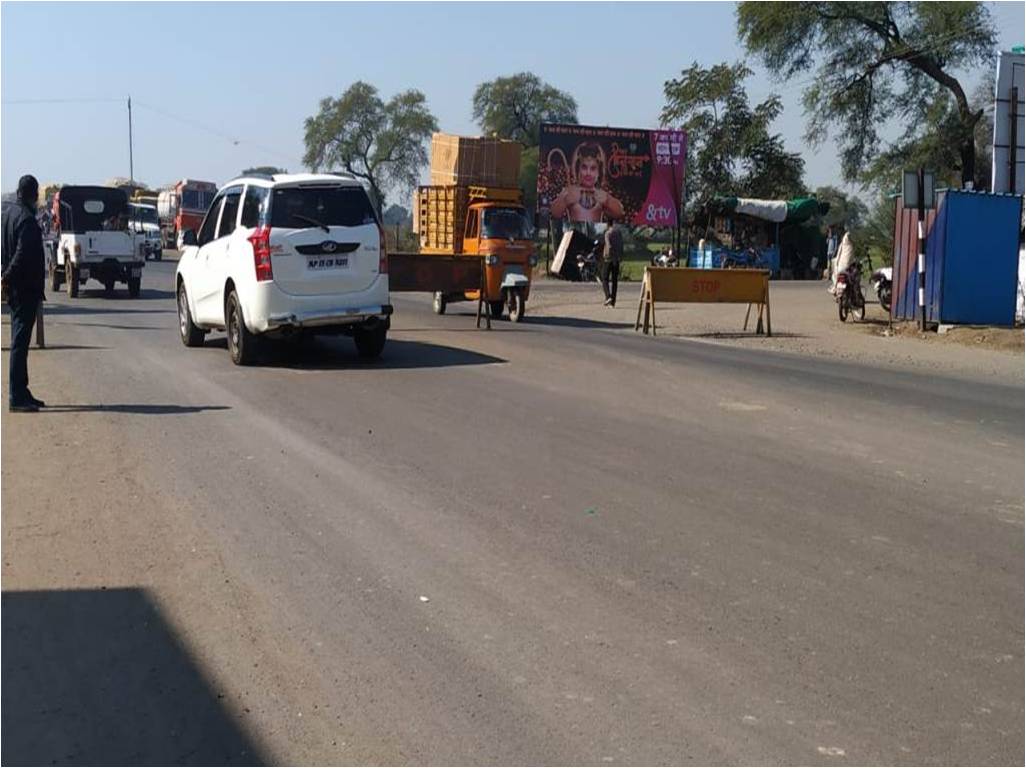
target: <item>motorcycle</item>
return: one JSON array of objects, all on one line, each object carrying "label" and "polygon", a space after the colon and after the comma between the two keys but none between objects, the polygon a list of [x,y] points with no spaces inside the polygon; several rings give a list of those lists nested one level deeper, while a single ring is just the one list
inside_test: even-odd
[{"label": "motorcycle", "polygon": [[752,246],[743,250],[727,256],[722,259],[720,267],[723,269],[768,269],[768,265],[758,250]]},{"label": "motorcycle", "polygon": [[600,246],[600,240],[595,240],[591,251],[579,253],[577,257],[577,264],[579,280],[583,282],[593,282],[597,280],[598,270],[598,253]]},{"label": "motorcycle", "polygon": [[846,321],[849,314],[858,322],[864,321],[866,305],[861,286],[862,272],[862,263],[856,259],[849,267],[847,271],[839,273],[836,277],[834,292],[835,299],[837,303],[839,319],[842,323]]},{"label": "motorcycle", "polygon": [[891,309],[892,291],[892,267],[881,267],[873,272],[871,278],[871,282],[877,295],[880,304],[883,309],[889,313]]},{"label": "motorcycle", "polygon": [[678,258],[671,248],[667,250],[667,251],[651,257],[650,262],[652,267],[674,267],[678,266],[679,262]]}]

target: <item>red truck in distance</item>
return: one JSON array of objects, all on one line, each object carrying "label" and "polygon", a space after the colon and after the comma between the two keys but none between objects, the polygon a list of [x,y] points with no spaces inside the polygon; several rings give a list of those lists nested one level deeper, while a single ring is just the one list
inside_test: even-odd
[{"label": "red truck in distance", "polygon": [[187,230],[198,231],[205,215],[217,191],[217,186],[212,182],[184,179],[171,186],[160,190],[157,201],[157,207],[164,247],[171,249],[180,248],[180,236]]}]

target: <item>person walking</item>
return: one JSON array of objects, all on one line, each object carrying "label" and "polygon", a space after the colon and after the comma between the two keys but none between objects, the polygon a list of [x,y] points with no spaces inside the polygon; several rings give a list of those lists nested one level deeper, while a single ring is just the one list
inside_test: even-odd
[{"label": "person walking", "polygon": [[836,274],[835,269],[836,264],[835,259],[839,245],[837,236],[833,226],[828,226],[826,237],[826,260],[828,284],[827,290],[832,293]]},{"label": "person walking", "polygon": [[623,253],[623,237],[616,222],[611,222],[604,233],[604,241],[602,259],[600,267],[600,275],[605,301],[605,306],[615,307],[621,260]]},{"label": "person walking", "polygon": [[33,328],[40,305],[44,297],[44,257],[41,231],[35,213],[38,191],[38,182],[32,175],[25,175],[19,180],[16,203],[5,210],[2,216],[3,271],[0,279],[10,307],[11,315],[11,336],[9,372],[9,412],[35,412],[46,404],[34,397],[28,387],[27,356]]}]

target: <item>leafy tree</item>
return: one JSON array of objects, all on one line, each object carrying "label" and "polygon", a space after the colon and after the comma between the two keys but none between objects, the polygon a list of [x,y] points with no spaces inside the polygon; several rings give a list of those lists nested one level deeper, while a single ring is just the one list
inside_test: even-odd
[{"label": "leafy tree", "polygon": [[383,212],[382,219],[383,224],[388,225],[412,225],[412,219],[410,211],[406,208],[397,204],[392,204]]},{"label": "leafy tree", "polygon": [[243,170],[241,175],[245,176],[253,174],[264,175],[287,174],[289,170],[273,166],[256,166]]},{"label": "leafy tree", "polygon": [[326,98],[320,102],[318,114],[305,119],[305,146],[304,163],[313,170],[338,167],[367,182],[379,206],[383,202],[385,189],[409,190],[417,183],[421,167],[428,162],[426,142],[438,128],[436,119],[427,108],[425,96],[418,90],[410,90],[397,94],[387,102],[381,99],[376,88],[359,80],[351,86],[338,99]]},{"label": "leafy tree", "polygon": [[[936,156],[938,150],[956,153],[949,166],[960,172],[963,183],[975,181],[977,127],[985,114],[971,104],[962,84],[952,73],[990,60],[995,46],[995,32],[986,6],[973,2],[932,3],[926,2],[740,2],[737,13],[739,36],[749,52],[759,57],[772,73],[787,80],[818,67],[803,97],[808,119],[806,139],[815,144],[823,143],[832,125],[840,141],[843,178],[857,181],[881,155],[879,127],[896,117],[909,127],[893,149],[903,158],[922,152]],[[891,168],[890,173],[896,177],[901,168]]]},{"label": "leafy tree", "polygon": [[473,116],[484,134],[518,141],[526,147],[536,147],[539,142],[539,127],[542,122],[577,123],[577,104],[572,96],[546,83],[532,73],[522,72],[506,77],[501,77],[478,85],[473,96]]},{"label": "leafy tree", "polygon": [[804,162],[799,156],[786,151],[780,134],[770,134],[770,127],[782,110],[781,100],[774,94],[752,108],[743,81],[753,73],[743,64],[721,64],[705,69],[696,62],[682,72],[680,77],[664,83],[665,104],[661,117],[665,124],[679,125],[687,131],[689,146],[687,175],[689,200],[700,203],[715,195],[736,194],[764,198],[787,198],[804,193]]},{"label": "leafy tree", "polygon": [[864,202],[857,197],[850,196],[843,191],[832,186],[822,186],[817,188],[814,193],[818,201],[829,203],[829,211],[821,217],[821,225],[824,230],[828,226],[836,226],[847,224],[848,228],[857,234],[869,219],[869,210]]}]

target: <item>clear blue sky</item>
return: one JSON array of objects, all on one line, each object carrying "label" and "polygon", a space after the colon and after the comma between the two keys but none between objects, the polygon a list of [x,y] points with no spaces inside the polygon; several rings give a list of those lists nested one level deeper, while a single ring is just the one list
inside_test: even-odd
[{"label": "clear blue sky", "polygon": [[[695,60],[704,65],[744,58],[735,35],[734,3],[547,3],[373,4],[313,3],[2,3],[2,100],[2,190],[12,191],[20,174],[31,171],[42,181],[100,183],[113,176],[128,176],[127,111],[124,102],[37,104],[6,103],[24,99],[133,98],[135,176],[154,187],[185,176],[224,182],[247,166],[270,164],[301,170],[303,121],[325,96],[337,96],[359,78],[376,85],[385,98],[408,87],[422,90],[443,131],[475,135],[470,98],[479,82],[528,69],[577,98],[581,123],[657,128],[664,82]],[[810,186],[838,182],[836,153],[829,143],[813,155],[801,140],[804,125],[799,86],[772,84],[754,64],[757,74],[747,84],[753,101],[774,90],[784,96],[785,112],[776,125],[790,150],[804,153]],[[1003,49],[1024,41],[1024,3],[991,4]],[[975,85],[980,72],[967,77]]]}]

